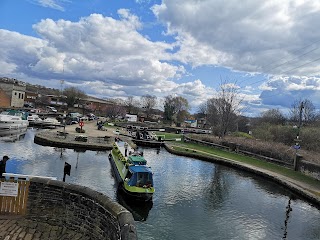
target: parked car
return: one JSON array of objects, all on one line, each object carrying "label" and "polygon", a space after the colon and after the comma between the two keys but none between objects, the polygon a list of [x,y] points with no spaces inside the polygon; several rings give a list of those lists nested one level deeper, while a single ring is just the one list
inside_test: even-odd
[{"label": "parked car", "polygon": [[46,109],[48,112],[57,112],[57,109],[53,108],[55,107],[47,106]]},{"label": "parked car", "polygon": [[29,103],[24,103],[24,107],[27,108],[33,108],[34,107],[33,104]]},{"label": "parked car", "polygon": [[65,122],[67,125],[78,124],[79,122],[79,118],[77,117],[67,117],[65,121]]},{"label": "parked car", "polygon": [[98,118],[93,114],[91,113],[89,114],[87,114],[88,120],[91,121],[89,120],[94,120]]}]

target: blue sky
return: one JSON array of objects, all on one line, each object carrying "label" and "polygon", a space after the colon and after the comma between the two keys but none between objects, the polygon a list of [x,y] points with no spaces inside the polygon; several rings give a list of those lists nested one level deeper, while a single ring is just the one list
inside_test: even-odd
[{"label": "blue sky", "polygon": [[186,97],[195,113],[200,104],[217,95],[221,81],[227,80],[235,84],[238,88],[239,97],[242,101],[244,115],[257,116],[260,112],[277,107],[286,114],[294,101],[307,98],[313,102],[316,107],[320,110],[320,33],[316,23],[320,21],[320,1],[302,0],[265,1],[247,0],[243,1],[233,0],[226,1],[222,0],[157,0],[84,0],[80,1],[66,0],[1,0],[0,5],[0,76],[16,78],[23,81],[61,89],[60,80],[64,80],[63,88],[73,86],[77,87],[90,95],[102,98],[115,98],[124,99],[128,96],[140,97],[147,94],[154,95],[160,100],[170,94]]}]

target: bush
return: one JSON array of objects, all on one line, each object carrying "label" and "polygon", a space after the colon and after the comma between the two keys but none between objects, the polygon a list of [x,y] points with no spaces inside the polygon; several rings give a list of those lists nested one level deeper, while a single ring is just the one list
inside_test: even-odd
[{"label": "bush", "polygon": [[[219,138],[215,136],[209,135],[190,134],[189,136],[194,139],[200,140],[217,144],[227,146],[231,143],[235,143],[240,145],[240,147],[243,151],[247,151],[253,153],[281,160],[288,163],[292,163],[296,151],[292,147],[294,143],[294,138],[292,138],[291,144],[286,145],[286,144],[281,143],[273,141],[265,141],[257,139],[241,137],[226,136],[225,138]],[[304,144],[302,144],[302,148],[299,152],[299,155],[302,155],[303,159],[320,165],[319,153],[312,151],[307,151],[303,148]],[[316,131],[314,134],[316,135]]]},{"label": "bush", "polygon": [[85,133],[85,130],[80,128],[81,127],[76,127],[75,130],[77,133]]}]

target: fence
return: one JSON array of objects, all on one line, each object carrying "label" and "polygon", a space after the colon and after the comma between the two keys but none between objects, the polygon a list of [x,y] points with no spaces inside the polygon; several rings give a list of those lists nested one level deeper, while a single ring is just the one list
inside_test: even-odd
[{"label": "fence", "polygon": [[0,214],[13,215],[24,215],[26,214],[28,195],[30,182],[29,178],[33,176],[27,175],[4,173],[5,178],[0,178]]}]

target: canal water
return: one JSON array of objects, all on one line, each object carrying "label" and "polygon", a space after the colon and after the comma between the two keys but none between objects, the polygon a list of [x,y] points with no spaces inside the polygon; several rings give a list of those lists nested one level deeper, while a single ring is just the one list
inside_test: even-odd
[{"label": "canal water", "polygon": [[142,149],[146,158],[154,173],[154,183],[156,190],[152,203],[141,205],[135,204],[117,192],[110,164],[107,157],[109,152],[99,152],[89,151],[81,152],[70,149],[63,149],[38,145],[33,142],[34,136],[37,130],[29,129],[24,138],[14,142],[6,141],[0,141],[0,151],[2,155],[8,154],[12,159],[7,163],[7,172],[45,176],[54,176],[62,181],[64,162],[71,164],[71,175],[66,177],[66,182],[84,185],[107,195],[114,200],[119,202],[132,212],[136,222],[139,239],[146,240],[152,239],[159,240],[173,239],[177,240],[238,239],[309,239],[320,240],[320,210],[297,196],[280,185],[258,176],[219,165],[190,158],[172,155],[164,149],[159,150],[147,148]]}]

